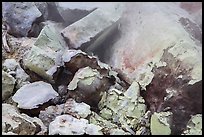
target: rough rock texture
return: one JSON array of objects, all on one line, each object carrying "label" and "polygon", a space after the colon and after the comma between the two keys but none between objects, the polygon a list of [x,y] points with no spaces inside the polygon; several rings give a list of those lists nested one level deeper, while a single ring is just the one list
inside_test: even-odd
[{"label": "rough rock texture", "polygon": [[16,84],[15,88],[18,89],[24,85],[27,84],[31,83],[29,82],[30,78],[28,74],[22,69],[19,63],[17,63],[15,59],[6,59],[4,63],[2,64],[3,70],[12,75],[16,80]]},{"label": "rough rock texture", "polygon": [[[200,52],[201,50],[194,41],[189,35],[189,33],[185,30],[183,25],[179,21],[182,17],[187,18],[192,21],[188,13],[172,3],[156,3],[128,3],[126,9],[120,22],[120,38],[111,46],[106,47],[112,47],[111,51],[112,50],[109,61],[107,61],[110,65],[122,73],[124,78],[130,83],[134,80],[137,80],[144,90],[146,86],[150,83],[154,75],[152,72],[152,68],[155,66],[165,66],[165,62],[160,61],[165,49],[172,49],[170,53],[182,50],[184,51],[180,53],[184,57],[175,56],[177,59],[183,61],[183,59],[192,58],[192,57],[198,61],[194,62],[190,60],[183,63],[193,70],[189,73],[194,72],[201,73],[201,65],[197,66],[197,62],[201,62],[201,56]],[[201,80],[201,74],[196,78],[191,78],[197,81]],[[181,50],[175,50],[177,46]],[[193,54],[188,54],[189,51]],[[134,8],[130,7],[134,6]],[[134,15],[130,13],[134,13]],[[173,59],[169,59],[170,61]]]},{"label": "rough rock texture", "polygon": [[102,98],[100,102],[99,103],[100,115],[105,119],[113,121],[114,123],[121,124],[121,126],[132,134],[135,134],[135,131],[133,131],[134,128],[134,130],[138,127],[140,117],[142,117],[145,113],[146,109],[146,105],[144,104],[144,100],[140,95],[139,90],[139,86],[137,82],[133,82],[129,88],[123,94],[123,92],[113,88],[108,91],[108,93],[104,93]]},{"label": "rough rock texture", "polygon": [[13,79],[15,78],[13,77],[9,74],[2,70],[2,100],[4,100],[8,98],[13,93],[15,82],[17,80]]},{"label": "rough rock texture", "polygon": [[42,81],[38,81],[40,82],[36,82],[29,84],[25,85],[18,90],[17,91],[12,98],[14,101],[18,103],[18,107],[24,109],[31,109],[40,107],[37,105],[40,105],[44,103],[49,101],[49,100],[54,98],[59,95],[58,94],[52,87],[51,85]]},{"label": "rough rock texture", "polygon": [[69,98],[71,99],[68,99],[64,105],[64,111],[62,111],[66,114],[72,115],[77,117],[80,118],[85,118],[90,114],[91,114],[90,106],[82,102],[83,103],[78,103],[73,99]]},{"label": "rough rock texture", "polygon": [[[7,39],[7,43],[11,52],[7,52],[5,49],[5,48],[2,47],[2,63],[5,59],[9,59],[12,58],[16,60],[17,62],[21,60],[25,55],[26,54],[28,53],[36,39],[37,38],[31,38],[25,37],[17,38],[11,35],[7,34],[6,41]],[[3,44],[2,45],[3,47]]]},{"label": "rough rock texture", "polygon": [[8,33],[9,31],[9,33],[19,37],[20,36],[27,36],[32,27],[32,25],[36,19],[40,17],[42,15],[41,13],[35,5],[34,2],[4,2],[2,6],[3,12],[3,18],[8,25],[9,27]]},{"label": "rough rock texture", "polygon": [[49,73],[45,73],[55,65],[55,61],[57,54],[57,52],[68,49],[64,40],[63,39],[63,38],[58,31],[58,27],[54,28],[54,24],[50,24],[45,26],[39,35],[34,45],[30,51],[24,59],[24,63],[27,68],[32,71],[36,73],[40,76],[43,77],[49,81],[53,80],[52,79],[52,76],[49,75]]},{"label": "rough rock texture", "polygon": [[34,123],[33,123],[28,119],[19,113],[17,109],[13,106],[9,104],[2,104],[2,132],[6,132],[4,133],[11,132],[20,135],[34,135],[36,130],[36,127]]},{"label": "rough rock texture", "polygon": [[48,19],[48,6],[47,2],[35,2],[34,1],[35,5],[41,13],[43,15],[43,19],[46,20]]},{"label": "rough rock texture", "polygon": [[56,51],[63,50],[67,48],[68,50],[68,46],[66,46],[66,44],[57,27],[53,26],[56,24],[53,23],[52,25],[51,23],[45,26],[44,27],[38,37],[35,43],[33,44],[36,46],[46,51],[52,50],[50,51]]},{"label": "rough rock texture", "polygon": [[84,44],[91,41],[94,37],[102,32],[116,22],[121,16],[123,9],[123,5],[119,3],[115,3],[117,4],[112,4],[111,6],[103,7],[104,8],[99,8],[95,10],[88,15],[82,19],[70,25],[62,31],[62,34],[67,40],[70,48],[74,48],[76,49],[82,46],[82,44]]},{"label": "rough rock texture", "polygon": [[163,112],[157,113],[155,112],[151,117],[151,123],[150,121],[151,127],[150,125],[151,134],[154,135],[169,135],[171,134],[170,123],[171,117],[169,117],[173,114],[170,112]]},{"label": "rough rock texture", "polygon": [[64,114],[63,113],[64,104],[60,104],[62,105],[50,106],[46,108],[45,109],[45,110],[40,111],[39,117],[42,121],[46,127],[48,127],[50,123],[50,122],[54,121],[54,120],[56,117],[62,115],[60,114]]},{"label": "rough rock texture", "polygon": [[88,120],[84,119],[77,119],[70,115],[63,115],[56,117],[56,119],[52,122],[50,123],[49,128],[49,135],[81,135],[85,134],[85,130],[88,124]]},{"label": "rough rock texture", "polygon": [[125,130],[125,132],[122,128],[115,124],[110,121],[107,120],[98,115],[97,113],[93,112],[92,111],[91,117],[90,115],[89,121],[92,125],[93,124],[100,126],[102,128],[101,131],[102,131],[104,135],[108,135],[112,134],[113,135],[118,134],[119,131],[122,134],[126,135],[130,135],[130,133]]},{"label": "rough rock texture", "polygon": [[187,129],[181,134],[186,135],[202,135],[202,115],[200,114],[196,114],[198,115],[193,115],[189,121],[187,125]]}]

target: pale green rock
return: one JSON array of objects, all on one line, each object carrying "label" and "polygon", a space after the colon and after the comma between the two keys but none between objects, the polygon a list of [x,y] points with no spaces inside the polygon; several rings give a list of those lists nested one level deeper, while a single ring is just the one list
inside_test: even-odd
[{"label": "pale green rock", "polygon": [[44,50],[45,51],[57,51],[61,50],[68,49],[68,45],[67,47],[66,43],[60,33],[56,28],[58,28],[53,25],[46,25],[41,31],[35,43],[33,44],[36,46]]},{"label": "pale green rock", "polygon": [[13,77],[4,71],[2,69],[2,100],[4,100],[8,98],[13,92],[14,87],[15,85],[15,81],[17,81],[13,78],[15,77]]},{"label": "pale green rock", "polygon": [[105,108],[100,111],[100,116],[106,119],[107,119],[107,120],[112,118],[112,111],[109,109]]},{"label": "pale green rock", "polygon": [[69,82],[68,88],[69,90],[73,90],[77,88],[79,82],[81,83],[79,84],[86,85],[90,85],[92,84],[99,73],[98,71],[89,67],[84,67],[86,68],[82,68],[80,69],[76,72],[74,77],[70,83]]},{"label": "pale green rock", "polygon": [[158,112],[160,113],[155,112],[154,113],[151,117],[150,128],[152,136],[153,135],[170,135],[171,133],[171,131],[169,123],[170,117],[173,114],[170,112]]},{"label": "pale green rock", "polygon": [[187,129],[181,134],[184,135],[202,135],[202,115],[200,114],[195,114],[197,115],[193,115],[189,121],[187,125]]},{"label": "pale green rock", "polygon": [[132,129],[136,128],[138,124],[139,120],[145,113],[146,109],[146,105],[144,104],[144,100],[140,95],[139,90],[139,86],[137,82],[133,82],[129,88],[128,87],[127,91],[123,92],[113,88],[110,88],[108,92],[103,95],[101,101],[99,102],[100,114],[104,119],[113,121],[115,123],[121,124],[121,126],[125,128],[129,133],[134,134],[136,133],[132,130]]},{"label": "pale green rock", "polygon": [[55,54],[52,52],[47,52],[38,47],[34,46],[32,46],[32,48],[28,54],[24,59],[24,63],[26,67],[32,71],[33,71],[44,78],[50,81],[51,81],[52,77],[52,76],[49,75],[45,72],[47,71],[52,67],[55,65]]}]

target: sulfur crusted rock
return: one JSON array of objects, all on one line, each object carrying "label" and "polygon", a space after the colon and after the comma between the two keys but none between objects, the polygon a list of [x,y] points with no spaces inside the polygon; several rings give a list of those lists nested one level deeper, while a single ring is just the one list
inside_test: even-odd
[{"label": "sulfur crusted rock", "polygon": [[158,112],[160,113],[155,112],[154,113],[151,117],[151,123],[150,121],[151,127],[150,125],[151,134],[154,135],[169,135],[171,134],[170,123],[170,119],[171,121],[170,116],[173,114],[170,112]]},{"label": "sulfur crusted rock", "polygon": [[189,121],[187,125],[187,129],[184,131],[183,131],[182,135],[202,135],[202,115],[200,114],[195,114],[197,115],[193,115]]},{"label": "sulfur crusted rock", "polygon": [[145,113],[146,109],[146,105],[144,104],[144,100],[140,95],[139,90],[139,86],[137,82],[133,82],[129,88],[124,92],[120,92],[116,89],[112,88],[110,88],[108,92],[103,94],[103,96],[100,102],[99,103],[100,115],[105,119],[113,121],[114,123],[121,124],[122,127],[132,134],[134,134],[136,133],[132,130],[134,129],[135,130],[138,125],[140,117],[142,117]]}]

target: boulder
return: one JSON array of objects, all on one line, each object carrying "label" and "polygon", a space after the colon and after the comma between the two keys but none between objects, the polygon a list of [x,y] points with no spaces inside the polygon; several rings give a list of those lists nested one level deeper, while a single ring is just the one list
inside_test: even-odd
[{"label": "boulder", "polygon": [[[179,56],[173,56],[181,61],[189,59],[186,58],[194,58],[194,61],[185,61],[185,65],[192,69],[190,73],[196,71],[201,74],[201,65],[199,65],[201,60],[201,48],[196,45],[200,45],[195,43],[194,38],[191,38],[185,28],[180,21],[182,18],[187,18],[193,22],[188,13],[177,6],[176,4],[172,3],[167,4],[165,3],[130,3],[126,5],[126,9],[120,21],[120,31],[121,37],[112,45],[106,46],[112,51],[109,53],[110,59],[104,61],[120,72],[126,80],[130,83],[135,80],[139,82],[143,89],[149,84],[154,76],[152,70],[154,66],[159,67],[165,66],[170,60],[174,60],[169,58],[166,62],[161,62],[162,58],[162,55],[165,56],[164,50],[169,50],[173,54],[178,51],[183,56],[182,60]],[[202,77],[197,75],[197,77],[195,81],[200,81]],[[181,48],[184,52],[180,52]],[[192,54],[188,54],[188,52],[192,52]],[[180,50],[174,50],[179,48]],[[134,8],[130,7],[134,6]],[[129,50],[127,50],[127,46]]]},{"label": "boulder", "polygon": [[30,30],[31,30],[32,26],[32,25],[36,20],[38,18],[42,15],[41,13],[35,5],[34,2],[3,2],[2,5],[3,12],[2,14],[3,18],[9,27],[8,31],[9,33],[18,37],[24,37],[28,35]]},{"label": "boulder", "polygon": [[121,16],[123,9],[123,5],[120,3],[115,3],[108,6],[99,8],[95,10],[80,20],[72,24],[67,27],[61,32],[64,37],[68,42],[70,48],[74,48],[76,49],[81,47],[83,45],[81,44],[86,44],[91,41],[93,42],[92,40],[96,39],[96,36],[99,35],[106,29],[118,21]]},{"label": "boulder", "polygon": [[17,91],[12,98],[17,104],[18,102],[18,108],[27,109],[31,109],[40,107],[37,105],[40,105],[44,103],[49,101],[49,100],[54,98],[58,96],[58,93],[53,89],[51,85],[42,81],[37,81],[39,82],[36,82],[28,84],[25,85],[18,90]]},{"label": "boulder", "polygon": [[56,27],[54,26],[58,24],[53,23],[49,23],[49,24],[44,26],[37,39],[29,52],[24,58],[24,63],[27,68],[32,71],[38,74],[38,75],[51,82],[53,82],[52,79],[52,75],[48,75],[50,74],[45,72],[52,68],[55,64],[55,60],[57,56],[58,52],[69,49],[68,48],[65,42],[59,32],[60,26]]}]

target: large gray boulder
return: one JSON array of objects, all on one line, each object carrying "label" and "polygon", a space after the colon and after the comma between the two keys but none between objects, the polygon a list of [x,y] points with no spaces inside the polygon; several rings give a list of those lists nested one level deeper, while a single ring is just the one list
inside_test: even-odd
[{"label": "large gray boulder", "polygon": [[27,36],[32,27],[32,25],[36,19],[40,17],[42,15],[41,13],[35,5],[34,2],[3,2],[2,5],[3,12],[2,13],[3,19],[7,24],[9,27],[8,31],[9,33],[19,37],[23,37]]}]

